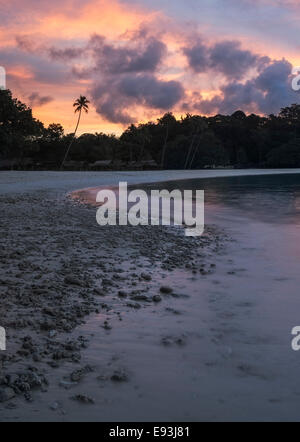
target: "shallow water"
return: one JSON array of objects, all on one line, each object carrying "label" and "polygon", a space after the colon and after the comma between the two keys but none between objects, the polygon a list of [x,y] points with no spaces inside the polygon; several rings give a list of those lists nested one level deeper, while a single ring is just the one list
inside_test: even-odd
[{"label": "shallow water", "polygon": [[248,176],[234,177],[172,181],[146,186],[146,189],[166,189],[170,191],[174,189],[185,190],[204,190],[207,215],[211,216],[213,207],[217,213],[220,209],[231,213],[232,217],[239,215],[270,223],[284,223],[299,224],[300,220],[300,175],[290,175],[285,175]]},{"label": "shallow water", "polygon": [[[215,224],[231,236],[233,241],[228,243],[224,252],[218,255],[211,254],[208,259],[218,267],[214,276],[193,276],[184,270],[172,273],[163,282],[174,287],[188,298],[166,300],[164,307],[128,313],[121,326],[114,327],[108,340],[98,338],[87,353],[94,363],[108,361],[112,354],[132,373],[132,382],[115,391],[103,385],[101,392],[105,406],[101,412],[103,420],[203,421],[256,420],[300,420],[300,387],[298,377],[300,354],[291,350],[291,329],[300,323],[300,287],[299,220],[300,176],[285,176],[247,177],[171,182],[145,188],[206,189],[206,223]],[[160,345],[161,337],[166,336],[186,336],[186,345],[165,347]],[[92,318],[83,329],[84,333],[94,332],[97,337],[98,321]],[[99,410],[90,410],[89,418],[99,419]],[[95,395],[94,385],[90,383],[90,393]],[[161,282],[162,275],[156,274],[157,284]]]},{"label": "shallow water", "polygon": [[[105,331],[102,326],[105,318],[101,314],[90,317],[86,324],[76,330],[75,334],[90,337],[90,345],[83,353],[82,365],[89,364],[96,367],[96,372],[74,391],[67,392],[67,396],[82,392],[94,398],[96,406],[87,406],[68,401],[65,392],[58,385],[57,378],[68,374],[73,369],[67,366],[50,374],[52,399],[64,402],[65,415],[49,411],[49,397],[41,395],[39,405],[26,405],[20,417],[8,413],[7,419],[86,421],[215,421],[249,420],[254,421],[300,421],[300,388],[299,379],[300,353],[291,350],[291,329],[300,324],[300,287],[299,218],[300,175],[225,178],[171,182],[143,187],[147,189],[159,188],[204,189],[206,194],[206,224],[214,224],[231,238],[221,253],[208,252],[206,259],[207,265],[216,264],[216,272],[211,275],[192,274],[186,270],[177,270],[169,274],[159,270],[153,277],[158,290],[161,284],[172,286],[183,298],[166,297],[162,303],[137,310],[123,311],[120,304],[123,321],[119,321],[114,311],[108,314],[113,329]],[[114,367],[124,368],[129,376],[129,383],[114,384],[97,379],[99,374]],[[161,345],[164,337],[183,337],[183,344]],[[148,267],[146,271],[155,271]]]}]

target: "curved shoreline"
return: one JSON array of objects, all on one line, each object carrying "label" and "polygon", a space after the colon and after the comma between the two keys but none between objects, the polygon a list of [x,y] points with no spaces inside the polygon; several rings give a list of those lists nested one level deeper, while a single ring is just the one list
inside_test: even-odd
[{"label": "curved shoreline", "polygon": [[[155,327],[155,335],[150,334],[150,343],[144,347],[142,360],[148,355],[159,355],[159,361],[164,362],[169,346],[175,361],[181,360],[188,338],[184,333],[189,331],[185,322],[178,330],[177,317],[185,307],[188,300],[192,301],[188,287],[188,280],[198,273],[199,278],[214,277],[216,256],[222,252],[224,237],[215,229],[209,229],[203,238],[187,238],[183,235],[176,235],[159,226],[154,230],[147,226],[140,226],[134,229],[126,226],[108,226],[101,228],[96,224],[94,210],[82,204],[74,204],[62,197],[61,184],[54,180],[52,189],[44,190],[35,184],[31,192],[2,194],[0,270],[1,326],[8,330],[7,352],[0,354],[0,421],[15,419],[22,421],[38,420],[97,421],[104,415],[118,421],[118,404],[125,400],[135,407],[135,384],[144,392],[142,420],[153,419],[153,402],[147,398],[157,381],[151,375],[149,388],[145,385],[149,376],[139,364],[123,354],[125,349],[141,356],[140,333],[146,320]],[[187,280],[186,286],[180,290],[173,278],[178,271],[181,285]],[[93,407],[85,407],[82,398],[92,398]],[[180,420],[175,410],[170,410],[166,416]],[[116,337],[120,333],[125,342],[120,349]],[[162,374],[167,366],[156,364]]]},{"label": "curved shoreline", "polygon": [[[212,179],[237,177],[256,176],[277,175],[300,174],[300,169],[279,169],[281,170],[273,169],[264,170],[252,169],[242,170],[205,170],[189,171],[191,170],[184,171],[160,171],[161,177],[159,175],[150,181],[146,181],[139,179],[139,182],[132,179],[127,183],[130,185],[144,185],[149,186],[153,184],[176,181],[180,181],[200,179]],[[96,196],[99,191],[105,188],[107,188],[118,191],[118,183],[112,183],[110,184],[102,184],[95,187],[90,187],[78,189],[70,192],[68,194],[73,200],[77,200],[85,204],[96,205]],[[135,174],[137,177],[144,174],[141,172],[133,172],[131,178],[135,178]],[[171,179],[170,172],[175,174]],[[190,172],[194,172],[192,177]],[[120,176],[120,181],[124,177]],[[116,175],[122,173],[116,172]],[[168,175],[164,178],[162,175]]]},{"label": "curved shoreline", "polygon": [[[165,181],[183,178],[196,179],[196,173],[173,171],[154,175],[138,173],[94,174],[61,173],[49,174],[21,173],[0,175],[2,193],[0,271],[1,325],[8,329],[8,351],[0,362],[3,395],[8,392],[13,400],[0,403],[0,421],[96,421],[108,419],[115,422],[132,420],[132,411],[140,422],[162,419],[166,421],[188,421],[264,419],[268,417],[279,420],[297,419],[297,371],[299,360],[286,339],[291,324],[297,324],[299,311],[298,282],[298,232],[248,219],[238,228],[239,220],[233,212],[222,229],[212,223],[207,235],[198,239],[174,235],[162,228],[115,226],[99,227],[95,221],[95,210],[83,204],[75,204],[63,197],[73,187],[101,181],[103,185],[128,179],[130,185],[144,180],[150,182],[149,176]],[[26,380],[38,379],[39,385],[27,383],[19,392],[19,372],[25,373]],[[269,171],[260,175],[296,174],[300,171]],[[259,175],[252,170],[232,174],[226,176]],[[77,398],[93,399],[94,404],[85,405]],[[200,178],[213,178],[202,171],[196,171]],[[220,177],[224,177],[224,171],[210,171]],[[34,378],[28,367],[34,368]]]},{"label": "curved shoreline", "polygon": [[183,171],[175,170],[167,171],[113,172],[58,172],[46,171],[42,172],[22,171],[0,171],[1,195],[16,194],[23,194],[38,191],[47,191],[63,193],[70,193],[82,190],[91,189],[103,186],[110,186],[118,185],[120,181],[127,181],[129,185],[146,184],[158,182],[189,179],[214,178],[222,177],[245,176],[284,174],[296,174],[300,173],[300,169],[244,169],[240,170],[189,170]]}]

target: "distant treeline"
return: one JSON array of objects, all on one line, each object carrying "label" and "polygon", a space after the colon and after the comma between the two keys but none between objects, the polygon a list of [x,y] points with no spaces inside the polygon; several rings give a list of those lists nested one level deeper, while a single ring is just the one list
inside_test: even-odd
[{"label": "distant treeline", "polygon": [[[244,112],[238,110],[230,116],[220,115],[209,117],[187,114],[178,121],[171,112],[156,121],[128,127],[120,137],[103,133],[83,134],[74,141],[65,168],[86,170],[111,168],[119,169],[150,168],[179,169],[191,169],[215,167],[270,167],[283,168],[300,167],[300,105],[293,104],[276,115],[264,117],[253,114],[246,116]],[[13,97],[9,90],[0,90],[0,168],[33,169],[58,169],[74,134],[65,135],[63,127],[59,124],[51,124],[46,129],[41,122],[33,118],[31,109]]]}]

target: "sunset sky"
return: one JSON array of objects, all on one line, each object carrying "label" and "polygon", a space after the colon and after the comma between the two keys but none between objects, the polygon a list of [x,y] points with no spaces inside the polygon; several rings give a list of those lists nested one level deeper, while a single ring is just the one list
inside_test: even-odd
[{"label": "sunset sky", "polygon": [[293,0],[138,0],[40,0],[0,0],[0,65],[7,69],[7,85],[17,97],[31,106],[36,117],[45,123],[60,122],[68,133],[74,130],[73,102],[81,93],[91,100],[91,110],[88,116],[84,115],[80,132],[114,132],[118,134],[130,123],[155,119],[167,111],[173,111],[177,117],[188,112],[206,114],[231,113],[237,109],[264,114],[275,113],[282,107],[298,101],[298,95],[291,89],[291,68],[300,65],[299,25],[300,15],[300,1]]}]

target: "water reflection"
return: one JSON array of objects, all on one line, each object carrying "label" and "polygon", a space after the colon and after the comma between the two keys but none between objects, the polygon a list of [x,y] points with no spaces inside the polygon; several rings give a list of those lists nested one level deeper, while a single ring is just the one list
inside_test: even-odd
[{"label": "water reflection", "polygon": [[207,207],[225,207],[233,209],[234,213],[248,216],[259,221],[274,223],[285,223],[300,224],[300,175],[295,174],[291,175],[285,175],[249,176],[206,179],[199,179],[176,181],[153,184],[146,186],[146,190],[155,189],[166,189],[170,191],[174,189],[188,190],[205,189],[205,202]]}]

